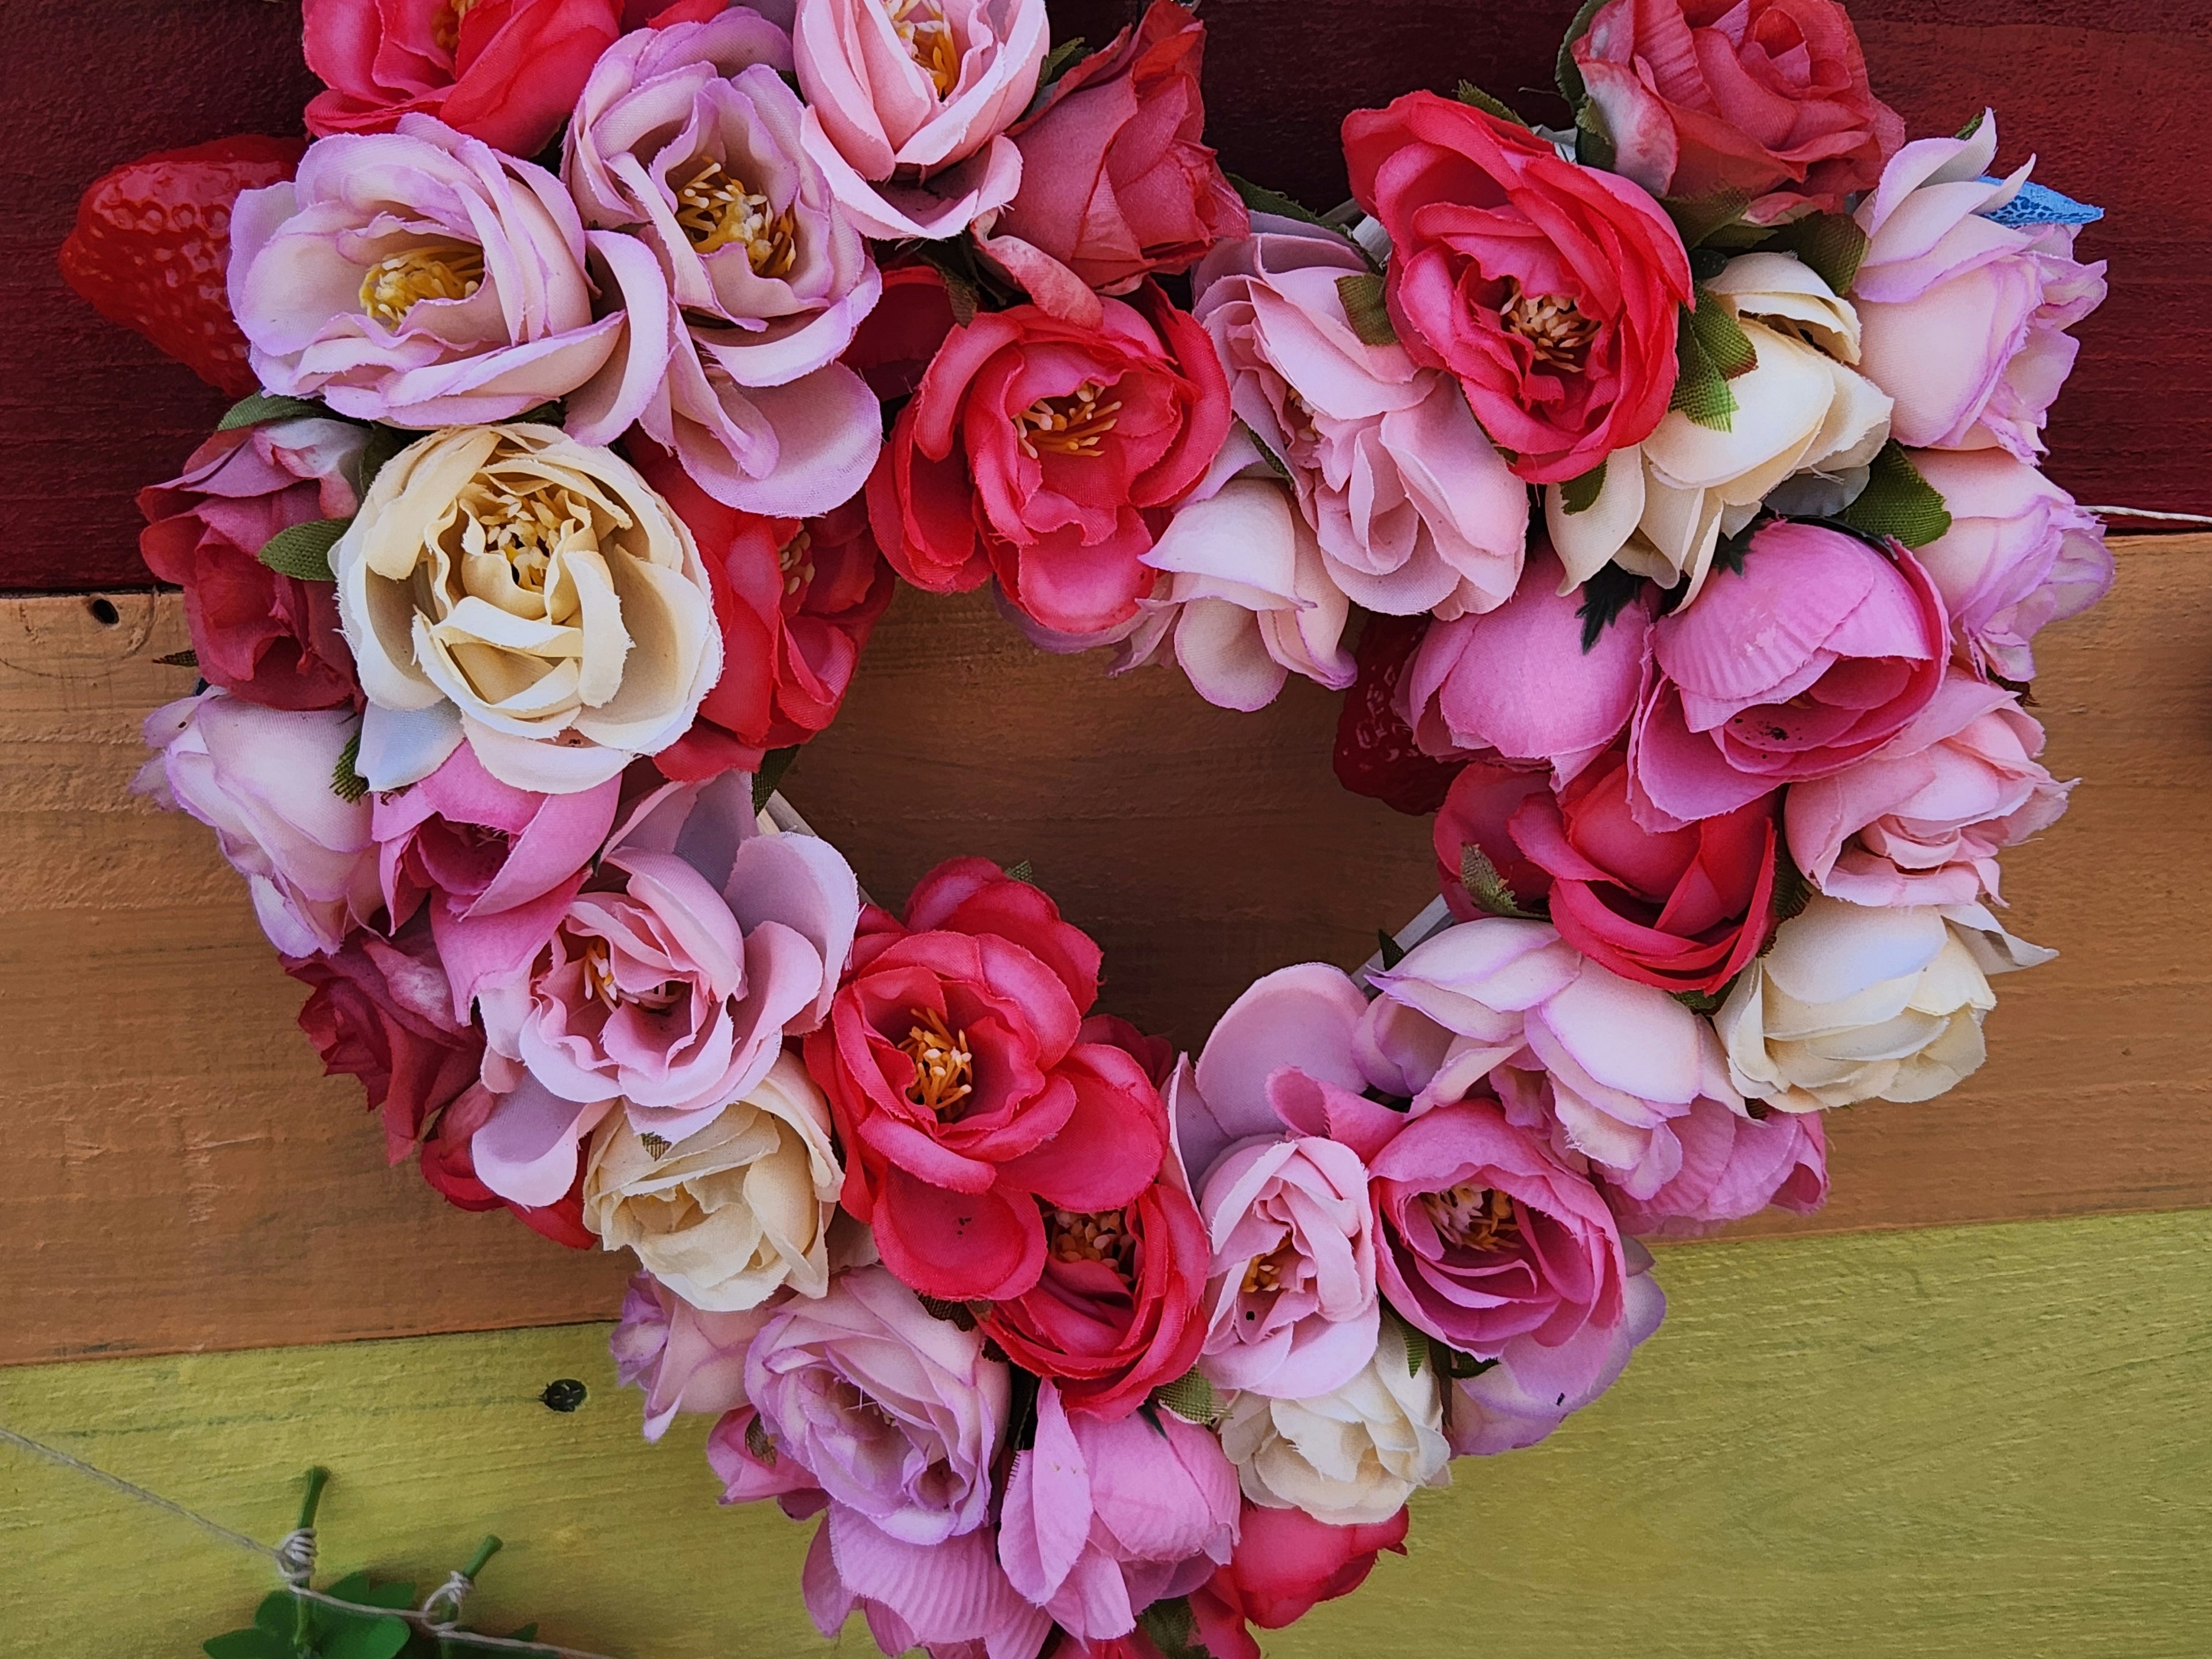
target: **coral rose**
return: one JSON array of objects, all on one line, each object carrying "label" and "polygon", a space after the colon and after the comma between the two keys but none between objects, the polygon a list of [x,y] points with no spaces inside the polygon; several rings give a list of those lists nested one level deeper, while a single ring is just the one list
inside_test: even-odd
[{"label": "coral rose", "polygon": [[640,1272],[630,1279],[610,1346],[619,1385],[639,1388],[645,1395],[643,1436],[656,1443],[679,1413],[720,1415],[744,1403],[744,1365],[750,1340],[777,1310],[774,1302],[739,1312],[702,1312],[648,1273]]},{"label": "coral rose", "polygon": [[1043,629],[1070,635],[1091,635],[1133,619],[1156,575],[1142,561],[1166,523],[1166,511],[1198,484],[1230,429],[1228,384],[1206,332],[1148,283],[1130,303],[1108,300],[1098,329],[1063,323],[1033,305],[981,314],[949,336],[896,425],[868,484],[868,504],[878,541],[902,577],[931,592],[967,591],[995,574],[1010,601]]},{"label": "coral rose", "polygon": [[308,66],[326,85],[307,106],[306,124],[313,134],[387,131],[408,113],[439,116],[449,126],[516,156],[531,156],[545,146],[568,115],[595,61],[623,28],[621,0],[305,0],[303,46]]},{"label": "coral rose", "polygon": [[[1382,1550],[1404,1555],[1410,1516],[1405,1509],[1378,1522],[1335,1526],[1298,1510],[1245,1504],[1233,1558],[1192,1601],[1207,1632],[1207,1642],[1221,1659],[1258,1659],[1259,1649],[1241,1626],[1245,1620],[1264,1629],[1282,1629],[1297,1621],[1321,1602],[1352,1594],[1364,1582]],[[1238,1646],[1214,1646],[1212,1625],[1223,1617],[1234,1621],[1230,1639],[1243,1638]]]},{"label": "coral rose", "polygon": [[1716,574],[1696,605],[1662,618],[1653,628],[1652,665],[1631,734],[1632,810],[1647,828],[1667,829],[1734,811],[1785,784],[1828,775],[1880,749],[1926,708],[1941,685],[1948,653],[1948,623],[1941,597],[1917,559],[1895,542],[1884,552],[1849,533],[1821,526],[1776,520],[1753,532],[1742,570]]},{"label": "coral rose", "polygon": [[1099,949],[1037,890],[978,858],[940,864],[912,892],[902,923],[878,910],[860,931],[827,1024],[806,1038],[807,1067],[829,1096],[847,1163],[843,1207],[872,1228],[886,1266],[920,1292],[946,1300],[1018,1298],[1039,1283],[1048,1253],[1047,1217],[1066,1212],[1057,1230],[1103,1231],[1108,1214],[1137,1201],[1159,1171],[1168,1145],[1164,1106],[1144,1067],[1122,1047],[1080,1038],[1081,1021],[1097,996]]},{"label": "coral rose", "polygon": [[358,508],[361,464],[368,428],[349,422],[311,418],[269,422],[216,434],[195,449],[179,477],[139,490],[137,504],[149,522],[140,536],[140,553],[155,577],[183,586],[186,617],[201,678],[250,702],[288,710],[349,705],[358,695],[350,653],[340,630],[335,593],[331,585],[286,575],[258,562],[258,552],[276,533],[301,523],[351,517]]},{"label": "coral rose", "polygon": [[1571,58],[1613,144],[1613,167],[1656,196],[1690,199],[1739,192],[1752,222],[1768,225],[1813,210],[1838,212],[1850,197],[1872,186],[1905,137],[1902,119],[1871,93],[1861,46],[1843,6],[1829,0],[1609,0],[1589,15],[1587,33],[1572,44]]},{"label": "coral rose", "polygon": [[1644,190],[1625,178],[1561,160],[1548,141],[1515,123],[1428,92],[1417,92],[1345,118],[1344,143],[1355,198],[1381,222],[1392,241],[1387,296],[1391,319],[1413,361],[1454,373],[1488,437],[1505,453],[1516,476],[1534,483],[1562,482],[1589,471],[1610,453],[1643,441],[1665,415],[1675,381],[1678,310],[1692,297],[1688,259],[1673,224]]}]

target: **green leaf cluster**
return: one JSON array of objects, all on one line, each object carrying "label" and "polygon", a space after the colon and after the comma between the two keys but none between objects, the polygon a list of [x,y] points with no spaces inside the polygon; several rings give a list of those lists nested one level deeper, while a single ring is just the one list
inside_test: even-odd
[{"label": "green leaf cluster", "polygon": [[1527,129],[1531,124],[1503,101],[1468,81],[1462,79],[1457,85],[1455,97],[1459,102]]},{"label": "green leaf cluster", "polygon": [[339,1580],[323,1594],[354,1606],[343,1608],[294,1595],[288,1589],[273,1591],[258,1604],[252,1626],[211,1638],[202,1644],[208,1659],[434,1659],[437,1650],[433,1639],[393,1613],[413,1607],[414,1586],[403,1582],[375,1583],[364,1572]]},{"label": "green leaf cluster", "polygon": [[1150,1397],[1150,1403],[1187,1421],[1207,1426],[1216,1424],[1226,1411],[1210,1380],[1194,1369],[1176,1380],[1154,1389]]},{"label": "green leaf cluster", "polygon": [[1224,175],[1237,191],[1249,212],[1285,218],[1319,228],[1340,239],[1357,252],[1371,270],[1378,269],[1371,255],[1346,233],[1344,226],[1311,210],[1286,195],[1231,173]]},{"label": "green leaf cluster", "polygon": [[1582,624],[1581,646],[1585,653],[1593,649],[1605,631],[1644,589],[1646,579],[1617,564],[1607,563],[1585,580],[1581,589],[1583,598],[1577,612]]},{"label": "green leaf cluster", "polygon": [[[1594,506],[1601,495],[1607,475],[1607,459],[1601,459],[1595,466],[1585,472],[1565,482],[1561,486],[1562,504],[1566,514],[1571,515],[1585,512]],[[1585,641],[1584,649],[1588,650],[1594,641]]]},{"label": "green leaf cluster", "polygon": [[1739,406],[1727,383],[1757,367],[1757,351],[1747,334],[1720,299],[1701,285],[1694,290],[1694,304],[1681,308],[1677,337],[1677,379],[1668,408],[1711,429],[1729,431]]},{"label": "green leaf cluster", "polygon": [[1891,438],[1871,462],[1869,483],[1858,496],[1838,515],[1842,522],[1868,535],[1893,538],[1909,548],[1918,549],[1940,538],[1951,528],[1952,517],[1941,494],[1922,477],[1900,443]]},{"label": "green leaf cluster", "polygon": [[1370,272],[1343,276],[1337,280],[1336,287],[1347,319],[1355,336],[1365,345],[1379,347],[1397,343],[1398,337],[1386,303],[1384,278],[1380,274]]},{"label": "green leaf cluster", "polygon": [[1216,1659],[1197,1633],[1196,1620],[1187,1596],[1156,1602],[1139,1616],[1138,1627],[1166,1659]]}]

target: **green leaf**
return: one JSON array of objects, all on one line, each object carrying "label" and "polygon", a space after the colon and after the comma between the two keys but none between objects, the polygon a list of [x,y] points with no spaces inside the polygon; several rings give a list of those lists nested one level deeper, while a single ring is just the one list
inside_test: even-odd
[{"label": "green leaf", "polygon": [[1978,112],[1954,136],[1960,141],[1973,137],[1979,131],[1987,115],[1987,111]]},{"label": "green leaf", "polygon": [[368,793],[368,780],[361,775],[361,727],[356,726],[352,736],[346,739],[345,747],[338,750],[338,763],[331,769],[331,793],[343,801],[356,801]]},{"label": "green leaf", "polygon": [[1686,249],[1695,249],[1714,234],[1740,219],[1751,203],[1749,192],[1730,185],[1697,198],[1663,198],[1659,200],[1680,233]]},{"label": "green leaf", "polygon": [[1210,1426],[1223,1416],[1223,1406],[1210,1380],[1194,1370],[1175,1381],[1155,1389],[1150,1397],[1152,1403],[1188,1422]]},{"label": "green leaf", "polygon": [[[1698,314],[1686,304],[1680,310],[1677,341],[1677,380],[1669,401],[1669,410],[1680,412],[1693,422],[1716,430],[1730,431],[1734,415],[1739,407],[1724,375],[1707,351],[1693,319]],[[1749,349],[1748,338],[1742,343]]]},{"label": "green leaf", "polygon": [[1018,864],[1010,864],[1006,866],[1006,880],[1011,881],[1035,881],[1036,878],[1036,866],[1030,862],[1026,858]]},{"label": "green leaf", "polygon": [[1318,214],[1288,196],[1231,173],[1224,175],[1243,200],[1249,211],[1284,217],[1325,228],[1341,237],[1344,234],[1341,227],[1332,224]]},{"label": "green leaf", "polygon": [[321,1659],[394,1659],[407,1646],[413,1631],[407,1621],[396,1618],[356,1619],[337,1613],[342,1625],[320,1643]]},{"label": "green leaf", "polygon": [[1767,520],[1756,520],[1734,536],[1721,536],[1717,542],[1713,566],[1714,570],[1737,574],[1743,574],[1752,536]]},{"label": "green leaf", "polygon": [[1644,589],[1644,578],[1616,564],[1607,563],[1583,583],[1583,600],[1577,612],[1582,623],[1582,648],[1585,653],[1593,649],[1605,630]]},{"label": "green leaf", "polygon": [[754,807],[757,814],[764,809],[799,752],[798,745],[766,751],[754,778],[752,789]]},{"label": "green leaf", "polygon": [[1497,1359],[1480,1359],[1449,1346],[1430,1336],[1428,1345],[1431,1362],[1443,1376],[1454,1381],[1465,1380],[1480,1376],[1498,1364]]},{"label": "green leaf", "polygon": [[196,650],[185,649],[159,657],[155,659],[159,665],[194,668],[199,666]]},{"label": "green leaf", "polygon": [[1462,884],[1477,906],[1492,915],[1518,919],[1541,920],[1534,913],[1523,908],[1488,855],[1474,842],[1466,842],[1462,845],[1460,872]]},{"label": "green leaf", "polygon": [[764,1465],[773,1467],[777,1461],[778,1454],[757,1413],[747,1423],[744,1434],[744,1441],[747,1450],[757,1461]]},{"label": "green leaf", "polygon": [[1153,1603],[1138,1616],[1138,1627],[1166,1659],[1215,1659],[1198,1636],[1195,1617],[1186,1596]]},{"label": "green leaf", "polygon": [[1386,971],[1395,968],[1408,953],[1387,930],[1377,928],[1376,934],[1378,944],[1378,953],[1382,968]]},{"label": "green leaf", "polygon": [[1834,294],[1841,297],[1849,292],[1869,244],[1867,234],[1850,216],[1838,213],[1812,214],[1781,227],[1760,245],[1765,249],[1791,253],[1822,279]]},{"label": "green leaf", "polygon": [[281,420],[304,418],[340,419],[319,400],[258,392],[233,404],[218,422],[216,432],[225,432]]},{"label": "green leaf", "polygon": [[988,1303],[970,1304],[967,1302],[947,1300],[918,1293],[917,1297],[926,1311],[933,1317],[952,1324],[965,1332],[976,1329],[978,1306],[988,1310]]},{"label": "green leaf", "polygon": [[1607,0],[1583,0],[1564,38],[1555,59],[1555,82],[1564,100],[1579,112],[1588,96],[1586,84],[1573,58],[1572,47],[1587,33],[1595,14]]},{"label": "green leaf", "polygon": [[566,408],[564,399],[554,398],[515,416],[509,422],[502,424],[540,424],[558,427],[565,423]]},{"label": "green leaf", "polygon": [[1583,165],[1606,171],[1613,170],[1616,159],[1616,148],[1601,113],[1594,101],[1583,100],[1577,108],[1576,119],[1577,161]]},{"label": "green leaf", "polygon": [[1953,520],[1940,493],[1918,472],[1904,447],[1893,438],[1886,443],[1873,461],[1866,489],[1837,516],[1845,524],[1870,535],[1893,538],[1909,548],[1919,549],[1945,534]]},{"label": "green leaf", "polygon": [[336,580],[328,554],[353,520],[330,519],[295,525],[278,532],[262,546],[257,556],[261,563],[282,574],[304,580]]},{"label": "green leaf", "polygon": [[361,459],[361,491],[365,495],[379,472],[402,451],[428,434],[408,431],[379,424],[372,427]]},{"label": "green leaf", "polygon": [[1694,290],[1697,305],[1688,314],[1688,324],[1709,361],[1725,380],[1737,379],[1758,367],[1757,351],[1740,324],[1719,298],[1701,286]]},{"label": "green leaf", "polygon": [[1040,69],[1036,93],[1024,113],[1035,113],[1047,100],[1054,82],[1080,59],[1090,55],[1084,37],[1074,37],[1062,42],[1048,53]]},{"label": "green leaf", "polygon": [[323,1592],[335,1599],[371,1607],[387,1610],[405,1608],[413,1605],[414,1587],[411,1582],[395,1580],[376,1583],[366,1571],[351,1574]]},{"label": "green leaf", "polygon": [[289,1644],[297,1626],[298,1600],[284,1589],[270,1592],[257,1607],[254,1621],[257,1628],[281,1638]]},{"label": "green leaf", "polygon": [[1734,978],[1715,992],[1687,990],[1670,993],[1674,999],[1696,1014],[1709,1016],[1717,1012],[1724,1002],[1735,981]]},{"label": "green leaf", "polygon": [[1595,504],[1601,494],[1607,474],[1607,461],[1601,459],[1595,466],[1584,473],[1565,482],[1561,487],[1561,498],[1565,512],[1571,515],[1585,512]]},{"label": "green leaf", "polygon": [[295,1652],[289,1632],[282,1638],[264,1629],[254,1627],[228,1632],[204,1641],[201,1650],[211,1659],[295,1659]]},{"label": "green leaf", "polygon": [[1457,100],[1463,104],[1480,110],[1488,114],[1528,129],[1530,124],[1503,101],[1468,81],[1463,79],[1458,83],[1455,94]]},{"label": "green leaf", "polygon": [[1335,283],[1348,321],[1356,337],[1364,344],[1378,347],[1397,343],[1398,338],[1385,301],[1385,281],[1380,274],[1372,272],[1343,276]]},{"label": "green leaf", "polygon": [[[1796,864],[1784,838],[1778,836],[1776,845],[1776,866],[1770,914],[1774,929],[1795,918],[1807,908],[1815,890]],[[1771,933],[1762,948],[1761,954],[1772,947],[1773,937]]]},{"label": "green leaf", "polygon": [[969,245],[964,240],[957,242],[925,241],[915,245],[918,255],[939,271],[945,284],[947,295],[956,325],[963,328],[973,322],[981,307],[982,291]]}]

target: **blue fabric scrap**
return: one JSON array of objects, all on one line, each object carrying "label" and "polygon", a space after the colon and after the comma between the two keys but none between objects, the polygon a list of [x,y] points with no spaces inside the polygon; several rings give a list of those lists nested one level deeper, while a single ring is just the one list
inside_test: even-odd
[{"label": "blue fabric scrap", "polygon": [[[2076,201],[2036,182],[2024,182],[2015,198],[2002,206],[1984,216],[2008,228],[2026,228],[2051,224],[2086,225],[2103,219],[2103,209]],[[1985,177],[1981,182],[1994,184],[2001,181]]]}]

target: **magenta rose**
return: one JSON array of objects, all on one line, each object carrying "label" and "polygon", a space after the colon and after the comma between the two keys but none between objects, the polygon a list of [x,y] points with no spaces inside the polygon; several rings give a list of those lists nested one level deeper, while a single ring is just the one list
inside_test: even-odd
[{"label": "magenta rose", "polygon": [[1640,599],[1626,607],[1585,653],[1578,593],[1562,593],[1564,573],[1557,556],[1546,549],[1529,558],[1511,599],[1497,609],[1431,626],[1401,684],[1397,708],[1423,751],[1439,757],[1493,753],[1509,761],[1548,764],[1561,782],[1572,778],[1620,737],[1634,711],[1651,631],[1650,607]]},{"label": "magenta rose", "polygon": [[324,1060],[326,1075],[349,1074],[360,1079],[369,1108],[381,1114],[389,1161],[395,1164],[412,1154],[435,1117],[477,1081],[484,1045],[482,1035],[465,1018],[455,1018],[443,969],[426,927],[400,929],[390,940],[366,929],[351,933],[339,950],[326,954],[283,959],[284,970],[311,990],[297,1020]]},{"label": "magenta rose", "polygon": [[2104,264],[2081,264],[2071,256],[2076,227],[2057,224],[2010,228],[1989,216],[2011,199],[2027,176],[2027,166],[2002,181],[1987,179],[1998,145],[1996,119],[1988,113],[1968,138],[1918,140],[1899,150],[1855,216],[1870,239],[1850,294],[1861,324],[1860,372],[1893,398],[1892,434],[1909,448],[1978,449],[1995,446],[2030,464],[2044,451],[2041,428],[2080,349],[2065,330],[2093,311],[2105,296]]},{"label": "magenta rose", "polygon": [[781,1309],[779,1301],[738,1312],[708,1312],[696,1308],[647,1273],[640,1272],[630,1279],[610,1346],[620,1385],[638,1388],[645,1394],[643,1433],[647,1441],[658,1442],[678,1413],[722,1414],[745,1403],[744,1371],[747,1352],[753,1337]]},{"label": "magenta rose", "polygon": [[186,616],[202,678],[246,700],[275,708],[303,709],[351,705],[359,694],[351,655],[340,630],[334,585],[287,576],[258,562],[258,553],[277,532],[303,522],[352,517],[359,507],[360,465],[368,428],[337,420],[304,419],[270,422],[214,434],[191,453],[179,477],[140,490],[136,500],[149,525],[140,536],[141,554],[155,577],[183,586]]},{"label": "magenta rose", "polygon": [[1513,122],[1429,92],[1411,92],[1382,110],[1353,111],[1342,129],[1354,197],[1390,235],[1388,305],[1400,337],[1415,362],[1454,373],[1488,437],[1509,455],[1516,475],[1534,483],[1564,482],[1591,471],[1612,452],[1643,441],[1665,416],[1676,377],[1675,346],[1679,309],[1692,297],[1688,258],[1673,224],[1645,190],[1626,178],[1562,160],[1547,140]]},{"label": "magenta rose", "polygon": [[1871,187],[1905,137],[1901,118],[1872,94],[1859,41],[1843,6],[1833,0],[1610,0],[1593,12],[1571,57],[1615,149],[1614,168],[1657,196],[1693,200],[1740,191],[1752,222],[1768,225],[1811,211],[1841,211],[1850,197]]},{"label": "magenta rose", "polygon": [[1684,1150],[1679,1171],[1647,1196],[1638,1198],[1607,1182],[1600,1183],[1624,1232],[1654,1237],[1693,1237],[1771,1206],[1801,1213],[1816,1211],[1825,1200],[1828,1186],[1822,1114],[1770,1111],[1758,1118],[1711,1099],[1701,1099],[1674,1127]]},{"label": "magenta rose", "polygon": [[1109,293],[1127,293],[1147,273],[1185,271],[1215,243],[1246,234],[1248,212],[1203,141],[1204,110],[1200,81],[1205,27],[1175,0],[1153,0],[1133,29],[1126,28],[1104,49],[1079,60],[1053,83],[1039,108],[1010,130],[1022,158],[1020,189],[996,222],[992,245],[1012,237],[1062,264],[1087,287]]},{"label": "magenta rose", "polygon": [[407,113],[436,116],[458,131],[519,157],[535,155],[557,132],[596,58],[615,40],[622,27],[621,0],[305,0],[303,44],[308,66],[326,85],[307,106],[306,124],[313,135],[388,131]]},{"label": "magenta rose", "polygon": [[1999,896],[1996,854],[2056,822],[2065,811],[2070,785],[2056,782],[2036,758],[2044,744],[2043,730],[2013,694],[1954,667],[1927,709],[1885,747],[1832,776],[1800,784],[1786,793],[1784,817],[1791,856],[1810,880],[1829,895],[1869,905],[1966,905]]},{"label": "magenta rose", "polygon": [[1971,661],[1989,673],[2021,683],[2035,676],[2032,641],[2045,625],[2080,614],[2109,592],[2116,569],[2100,520],[2048,479],[1999,448],[1963,451],[1921,450],[1911,458],[1924,478],[1942,495],[1952,521],[1948,532],[1915,553],[1942,594],[1957,639]]},{"label": "magenta rose", "polygon": [[1652,663],[1631,735],[1632,805],[1639,821],[1657,830],[1735,811],[1784,785],[1828,775],[1880,749],[1926,708],[1941,685],[1948,653],[1948,622],[1941,595],[1913,555],[1893,542],[1886,553],[1846,532],[1815,525],[1776,520],[1753,532],[1741,571],[1717,571],[1695,604],[1662,619],[1653,628]]}]

